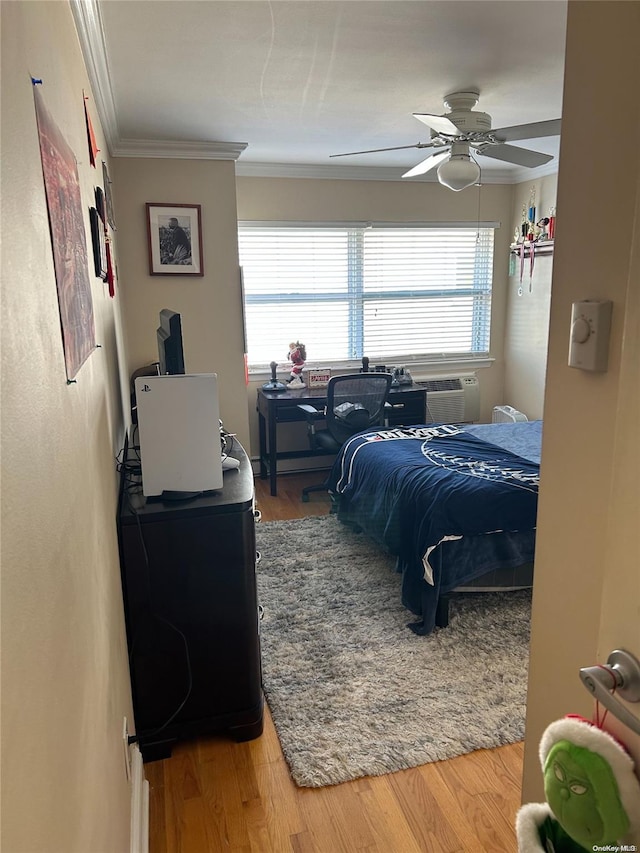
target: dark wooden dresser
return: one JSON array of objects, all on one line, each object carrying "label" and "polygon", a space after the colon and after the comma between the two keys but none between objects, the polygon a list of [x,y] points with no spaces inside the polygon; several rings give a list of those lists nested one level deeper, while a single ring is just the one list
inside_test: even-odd
[{"label": "dark wooden dresser", "polygon": [[207,733],[225,732],[238,741],[259,737],[263,728],[263,703],[255,568],[256,562],[253,473],[245,451],[237,445],[231,454],[240,460],[240,469],[225,471],[223,489],[186,500],[166,501],[142,496],[130,471],[123,470],[118,519],[122,579],[136,732],[145,761],[168,757],[176,741]]}]

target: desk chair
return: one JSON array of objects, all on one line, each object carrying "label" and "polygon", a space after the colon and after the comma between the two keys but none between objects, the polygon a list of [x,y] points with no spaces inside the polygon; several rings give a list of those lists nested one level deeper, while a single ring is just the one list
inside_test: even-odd
[{"label": "desk chair", "polygon": [[[349,437],[370,427],[384,425],[385,407],[392,380],[391,375],[386,373],[362,373],[358,374],[334,376],[329,381],[327,391],[327,401],[325,409],[319,410],[307,404],[297,406],[304,412],[307,421],[310,444],[312,450],[337,453]],[[323,483],[306,487],[302,492],[302,502],[308,502],[310,492],[326,490],[327,486]],[[326,422],[324,429],[316,429],[316,423],[323,418]]]}]

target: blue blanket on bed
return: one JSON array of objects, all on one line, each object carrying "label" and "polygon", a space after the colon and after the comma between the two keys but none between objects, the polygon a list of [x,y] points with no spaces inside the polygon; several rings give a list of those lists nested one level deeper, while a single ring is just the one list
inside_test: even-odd
[{"label": "blue blanket on bed", "polygon": [[[433,628],[438,595],[498,565],[517,565],[520,558],[532,556],[536,520],[539,467],[537,463],[485,440],[464,427],[449,425],[420,426],[364,432],[346,442],[334,464],[329,481],[329,490],[339,496],[339,517],[361,527],[389,552],[397,556],[399,569],[407,576],[403,585],[403,602],[423,619],[422,633]],[[499,532],[507,534],[527,531],[525,553],[491,555],[492,544],[473,566],[443,567],[440,555],[447,541]]]}]

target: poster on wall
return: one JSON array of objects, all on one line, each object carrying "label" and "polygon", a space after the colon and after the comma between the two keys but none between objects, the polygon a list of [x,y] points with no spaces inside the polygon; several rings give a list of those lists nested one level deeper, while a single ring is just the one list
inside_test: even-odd
[{"label": "poster on wall", "polygon": [[46,108],[38,87],[34,87],[34,93],[40,148],[51,237],[67,379],[73,380],[81,367],[95,348],[95,330],[92,297],[89,277],[86,238],[76,159],[71,149]]},{"label": "poster on wall", "polygon": [[96,158],[100,150],[97,145],[97,141],[89,112],[87,106],[88,97],[83,93],[84,107],[88,141],[90,161],[91,166],[96,167]]}]

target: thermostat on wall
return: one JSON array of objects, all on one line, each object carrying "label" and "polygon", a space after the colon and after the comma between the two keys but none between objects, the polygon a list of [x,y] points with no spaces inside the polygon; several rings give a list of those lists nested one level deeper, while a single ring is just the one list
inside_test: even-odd
[{"label": "thermostat on wall", "polygon": [[608,362],[609,337],[612,311],[612,301],[584,300],[573,304],[572,309],[569,358],[568,362],[569,366],[589,371],[606,371]]}]

